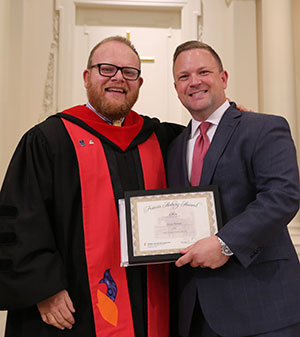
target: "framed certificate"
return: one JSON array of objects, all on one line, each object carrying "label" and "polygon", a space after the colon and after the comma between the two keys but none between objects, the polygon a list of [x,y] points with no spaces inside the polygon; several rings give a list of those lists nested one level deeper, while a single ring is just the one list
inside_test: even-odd
[{"label": "framed certificate", "polygon": [[170,189],[125,192],[124,199],[119,200],[120,234],[121,242],[121,266],[141,264],[158,263],[169,262],[174,261],[181,256],[179,250],[185,248],[201,239],[215,234],[221,226],[221,216],[218,190],[216,186],[207,186],[205,187],[192,187],[178,190]]}]

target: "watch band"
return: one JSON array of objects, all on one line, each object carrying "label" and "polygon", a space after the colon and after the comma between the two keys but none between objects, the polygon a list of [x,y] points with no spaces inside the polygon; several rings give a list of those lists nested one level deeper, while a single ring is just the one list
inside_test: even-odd
[{"label": "watch band", "polygon": [[221,250],[222,254],[226,255],[227,256],[232,256],[233,254],[233,252],[231,250],[221,238],[217,236],[218,239],[221,246]]}]

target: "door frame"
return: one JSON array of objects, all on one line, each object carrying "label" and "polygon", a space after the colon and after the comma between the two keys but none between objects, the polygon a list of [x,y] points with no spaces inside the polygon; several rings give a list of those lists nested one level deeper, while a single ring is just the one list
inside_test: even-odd
[{"label": "door frame", "polygon": [[58,31],[57,62],[53,70],[55,72],[56,84],[56,90],[52,90],[56,97],[57,111],[60,111],[72,105],[72,93],[71,84],[73,79],[72,70],[72,64],[70,55],[74,52],[73,45],[76,14],[76,6],[84,6],[119,8],[139,8],[152,7],[157,9],[161,8],[168,9],[176,9],[181,11],[181,40],[200,39],[202,30],[202,0],[162,0],[158,1],[152,0],[130,0],[132,1],[120,0],[55,0],[55,15],[58,21]]}]

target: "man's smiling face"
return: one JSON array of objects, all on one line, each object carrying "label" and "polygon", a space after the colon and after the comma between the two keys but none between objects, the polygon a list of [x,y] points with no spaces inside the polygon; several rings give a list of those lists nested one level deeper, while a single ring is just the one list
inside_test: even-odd
[{"label": "man's smiling face", "polygon": [[209,117],[217,108],[225,102],[226,98],[224,90],[226,89],[228,76],[226,71],[220,71],[219,67],[217,62],[211,53],[204,49],[197,48],[193,49],[187,50],[179,54],[175,62],[173,71],[174,75],[174,84],[179,98],[182,103],[196,120],[203,121]]},{"label": "man's smiling face", "polygon": [[[136,81],[125,80],[120,70],[112,77],[105,77],[100,75],[97,67],[84,70],[84,81],[87,92],[88,99],[91,104],[99,113],[112,120],[116,120],[126,116],[130,111],[132,107],[135,103],[138,97],[139,89],[143,82],[143,80],[140,76]],[[92,58],[92,65],[103,63],[112,64],[121,67],[133,67],[139,69],[140,67],[140,62],[137,55],[124,43],[117,41],[110,41],[99,46]]]}]

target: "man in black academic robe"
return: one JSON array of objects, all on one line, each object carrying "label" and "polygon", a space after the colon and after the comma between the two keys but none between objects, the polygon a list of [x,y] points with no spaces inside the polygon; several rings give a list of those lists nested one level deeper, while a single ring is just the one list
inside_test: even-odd
[{"label": "man in black academic robe", "polygon": [[[95,313],[92,308],[85,238],[83,225],[82,188],[78,158],[72,141],[66,127],[65,121],[78,125],[100,141],[103,148],[112,186],[114,202],[117,210],[118,199],[123,197],[124,191],[145,189],[144,173],[138,146],[144,143],[152,135],[157,138],[163,160],[168,144],[181,129],[177,126],[137,115],[131,109],[137,98],[138,91],[142,82],[140,77],[134,81],[125,77],[132,76],[131,69],[139,69],[139,58],[128,44],[118,37],[103,42],[92,51],[84,76],[89,102],[88,106],[81,106],[51,117],[31,129],[24,135],[15,152],[7,172],[0,195],[0,309],[8,311],[6,337],[44,337],[69,335],[73,337],[98,336],[95,326]],[[135,336],[142,337],[167,337],[167,334],[148,334],[147,319],[148,308],[147,289],[147,271],[146,266],[126,267],[126,275]],[[108,68],[102,77],[98,63],[117,65],[116,72],[113,76]],[[115,126],[106,123],[117,119],[122,121],[122,138],[118,138]],[[158,152],[150,153],[153,161],[158,160]],[[106,208],[106,204],[98,206]],[[100,226],[103,219],[99,219]]]}]

